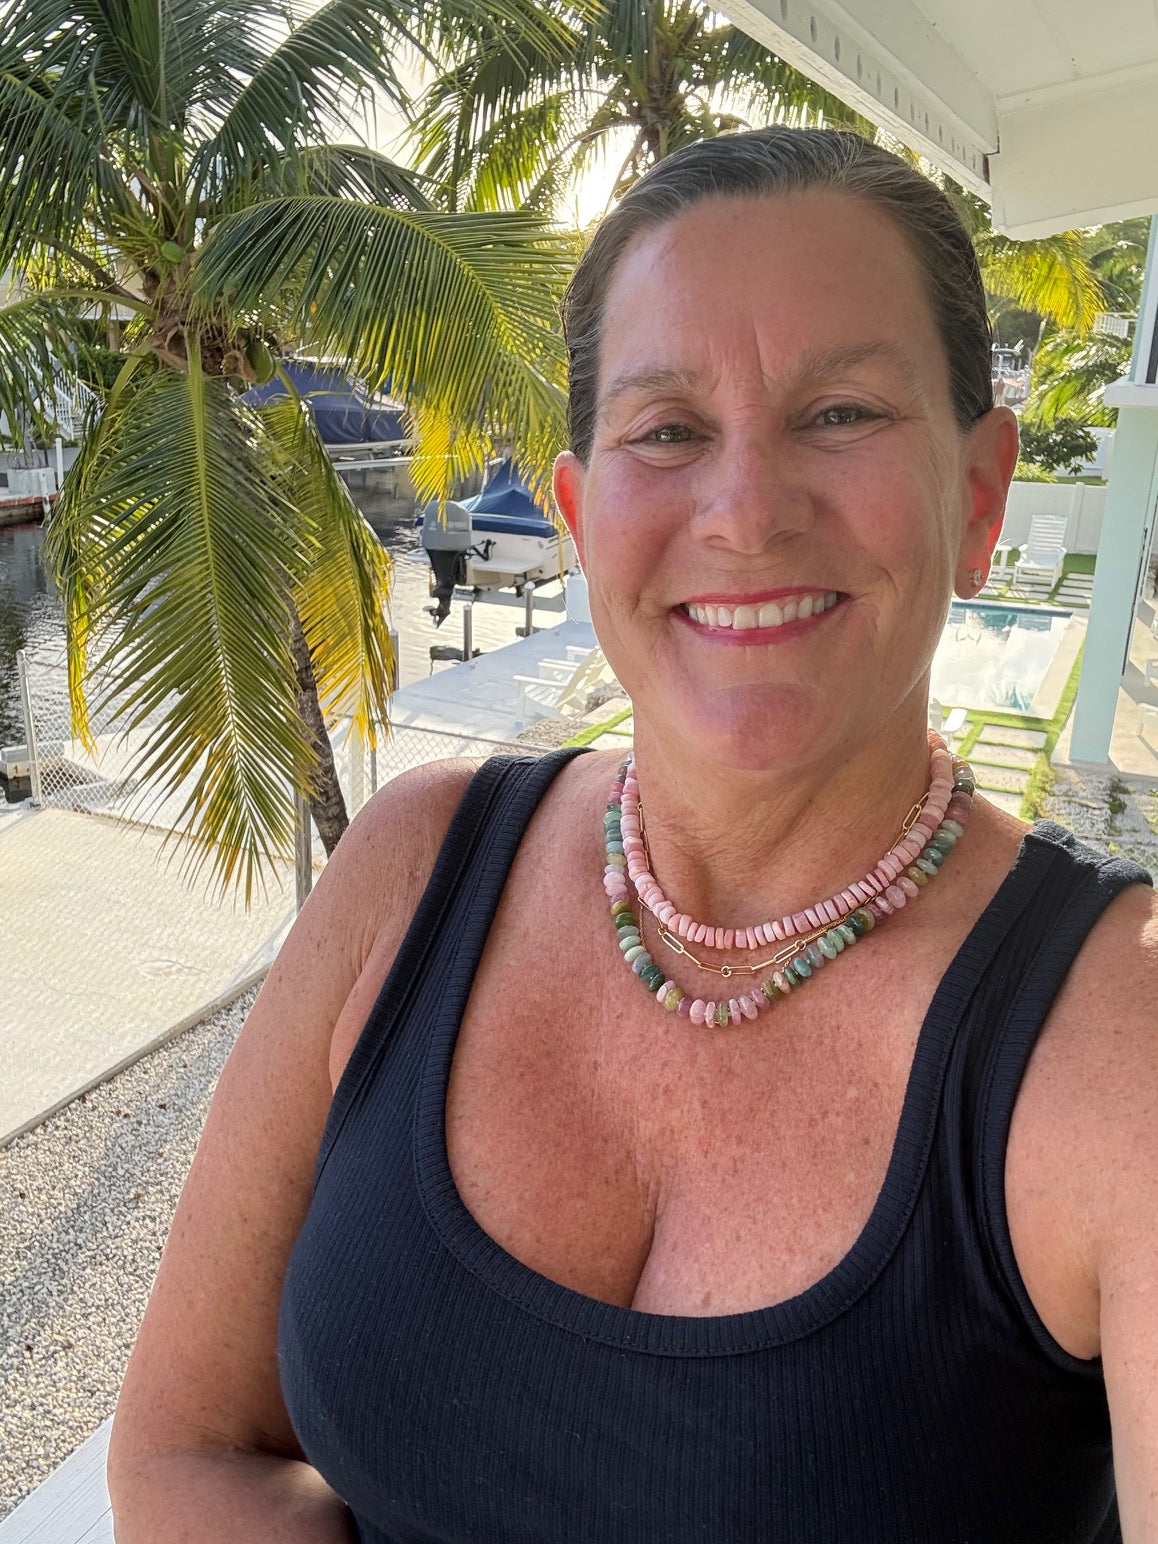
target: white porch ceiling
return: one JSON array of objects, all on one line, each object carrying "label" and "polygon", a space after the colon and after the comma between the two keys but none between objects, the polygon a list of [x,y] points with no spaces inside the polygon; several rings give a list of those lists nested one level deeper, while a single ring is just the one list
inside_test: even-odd
[{"label": "white porch ceiling", "polygon": [[829,0],[715,0],[715,5],[751,35],[991,202],[994,228],[1023,239],[1158,210],[1158,0]]}]

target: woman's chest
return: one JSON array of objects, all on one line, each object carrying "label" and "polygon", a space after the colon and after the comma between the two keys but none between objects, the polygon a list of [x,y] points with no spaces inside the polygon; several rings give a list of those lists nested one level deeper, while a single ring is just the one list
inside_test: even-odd
[{"label": "woman's chest", "polygon": [[[525,1265],[588,1296],[661,1314],[720,1314],[764,1306],[801,1292],[831,1269],[857,1240],[884,1184],[902,1109],[920,1019],[897,1011],[887,1040],[877,1032],[876,1014],[851,1014],[836,983],[820,983],[750,1023],[712,1032],[665,1011],[620,962],[596,947],[586,973],[565,975],[560,964],[525,962],[523,989],[513,996],[501,988],[509,969],[518,972],[517,943],[490,954],[505,963],[501,973],[484,960],[459,1032],[447,1094],[446,1135],[451,1169],[461,1196],[484,1230]],[[863,971],[862,990],[874,989]]]},{"label": "woman's chest", "polygon": [[[877,1210],[892,1208],[898,1188],[922,1181],[913,1159],[914,1136],[942,1118],[930,1076],[945,1070],[922,1042],[927,1010],[949,962],[916,941],[903,957],[885,940],[859,960],[841,961],[754,1022],[711,1032],[665,1012],[613,953],[594,944],[586,971],[573,968],[574,949],[559,952],[499,931],[481,963],[455,1046],[446,1103],[446,1146],[455,1185],[476,1222],[508,1253],[540,1274],[589,1297],[660,1314],[719,1315],[765,1307],[805,1292],[849,1255]],[[1055,1338],[1081,1357],[1096,1354],[1097,1297],[1074,1264],[1042,1161],[1050,1151],[1048,1099],[1038,1098],[1036,1069],[1014,1115],[1005,1175],[1015,1255],[1035,1304]],[[925,1061],[914,1081],[914,1058]]]}]

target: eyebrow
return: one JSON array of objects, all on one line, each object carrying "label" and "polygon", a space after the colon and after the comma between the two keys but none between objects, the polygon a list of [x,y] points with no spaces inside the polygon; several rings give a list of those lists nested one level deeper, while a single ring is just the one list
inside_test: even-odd
[{"label": "eyebrow", "polygon": [[[797,362],[797,372],[804,380],[816,380],[836,373],[840,370],[873,359],[882,359],[893,366],[910,390],[924,394],[925,389],[918,366],[910,354],[899,344],[891,340],[871,340],[860,343],[807,351]],[[702,379],[700,372],[689,368],[658,368],[647,370],[626,372],[616,377],[603,395],[601,408],[605,409],[619,397],[630,392],[683,391],[696,389]]]}]

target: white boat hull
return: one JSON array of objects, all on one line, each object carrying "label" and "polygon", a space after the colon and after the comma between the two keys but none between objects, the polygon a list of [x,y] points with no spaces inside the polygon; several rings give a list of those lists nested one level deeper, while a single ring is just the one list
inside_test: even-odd
[{"label": "white boat hull", "polygon": [[474,546],[488,552],[484,560],[468,554],[466,583],[469,588],[488,589],[512,587],[519,591],[526,582],[561,578],[564,571],[575,566],[577,561],[573,540],[570,535],[542,537],[514,532],[487,531],[472,532]]}]

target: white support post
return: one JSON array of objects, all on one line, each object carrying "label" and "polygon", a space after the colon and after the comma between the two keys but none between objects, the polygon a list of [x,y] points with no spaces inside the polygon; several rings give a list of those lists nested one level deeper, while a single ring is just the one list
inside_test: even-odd
[{"label": "white support post", "polygon": [[41,808],[43,803],[40,770],[40,760],[36,725],[34,715],[26,652],[22,649],[16,652],[22,713],[25,727],[26,745],[30,767],[31,801],[33,807]]},{"label": "white support post", "polygon": [[1119,408],[1112,465],[1098,550],[1079,690],[1075,706],[1070,754],[1073,761],[1108,762],[1120,684],[1129,648],[1142,566],[1146,561],[1158,503],[1158,386],[1153,377],[1158,341],[1158,216],[1152,217],[1146,269],[1129,377],[1106,388],[1105,401]]}]

